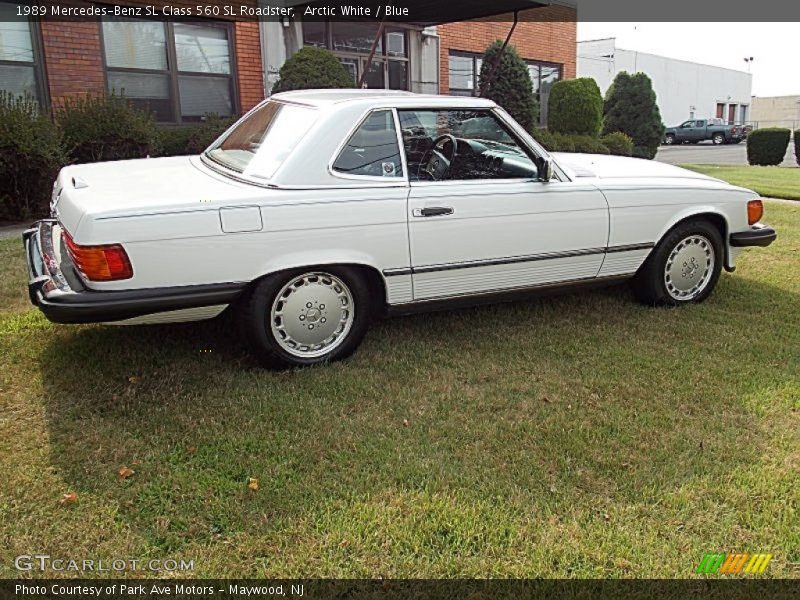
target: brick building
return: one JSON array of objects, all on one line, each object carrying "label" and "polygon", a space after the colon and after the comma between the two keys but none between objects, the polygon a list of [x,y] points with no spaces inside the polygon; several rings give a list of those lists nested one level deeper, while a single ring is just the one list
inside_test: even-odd
[{"label": "brick building", "polygon": [[[467,21],[439,24],[435,22],[388,24],[369,65],[369,54],[379,26],[375,21],[238,21],[215,17],[182,21],[176,18],[167,22],[139,18],[72,21],[45,19],[39,22],[14,20],[10,12],[16,5],[0,1],[0,89],[34,94],[44,106],[57,106],[68,96],[112,90],[123,91],[126,97],[153,112],[161,123],[195,122],[210,113],[225,115],[245,112],[268,94],[285,59],[307,44],[331,49],[357,81],[363,78],[367,87],[402,89],[425,93],[476,94],[481,54],[492,41],[505,38],[511,27],[512,14],[489,20]],[[547,93],[555,80],[576,76],[576,10],[565,1],[522,13],[511,42],[529,66],[535,91],[546,108]],[[125,0],[125,6],[198,6],[195,0]],[[503,0],[525,6],[537,4],[531,0]]]},{"label": "brick building", "polygon": [[[541,117],[544,123],[549,91],[555,81],[566,78],[574,78],[576,73],[576,10],[565,6],[554,5],[522,14],[510,42],[528,65],[535,92],[542,108]],[[443,94],[472,95],[478,92],[478,77],[481,67],[481,57],[488,46],[497,39],[505,40],[512,23],[499,20],[446,23],[438,27],[440,46],[439,92]],[[513,16],[506,15],[510,22]]]},{"label": "brick building", "polygon": [[[17,93],[28,92],[46,106],[57,106],[71,96],[102,93],[108,90],[121,91],[135,103],[152,111],[161,123],[195,122],[209,113],[224,115],[240,113],[257,104],[265,96],[259,27],[257,21],[239,22],[219,18],[168,22],[135,18],[123,20],[115,19],[70,20],[46,18],[26,21],[13,18],[14,4],[0,2],[0,88]],[[151,2],[147,0],[126,0],[125,5],[198,5],[192,1]]]}]

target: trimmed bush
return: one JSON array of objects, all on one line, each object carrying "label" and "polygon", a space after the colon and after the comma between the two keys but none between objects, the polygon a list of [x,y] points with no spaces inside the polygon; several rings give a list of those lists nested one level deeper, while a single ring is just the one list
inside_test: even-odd
[{"label": "trimmed bush", "polygon": [[138,158],[159,154],[159,132],[152,115],[131,106],[123,97],[112,93],[105,96],[85,96],[68,99],[57,113],[56,119],[62,131],[65,147],[72,161],[79,163]]},{"label": "trimmed bush", "polygon": [[621,132],[629,136],[633,141],[633,156],[650,159],[654,158],[664,134],[664,127],[650,78],[644,72],[631,75],[624,71],[618,74],[607,92],[603,110],[604,114],[603,134]]},{"label": "trimmed bush", "polygon": [[0,91],[0,189],[0,218],[15,221],[47,216],[53,182],[59,170],[67,161],[63,148],[59,131],[51,120],[40,112],[37,102],[30,97],[20,98]]},{"label": "trimmed bush", "polygon": [[632,156],[634,147],[632,139],[624,133],[620,132],[612,132],[614,133],[609,133],[599,138],[601,143],[604,144],[612,155],[625,156]]},{"label": "trimmed bush", "polygon": [[164,127],[160,131],[161,156],[196,155],[201,153],[216,139],[236,121],[237,117],[224,118],[209,116],[206,121],[201,124],[196,125],[172,127]]},{"label": "trimmed bush", "polygon": [[794,131],[794,141],[795,155],[796,161],[800,166],[800,129]]},{"label": "trimmed bush", "polygon": [[159,132],[161,151],[160,156],[177,156],[190,154],[188,150],[189,140],[198,128],[197,126],[179,126],[171,127],[162,127]]},{"label": "trimmed bush", "polygon": [[578,153],[597,154],[610,154],[608,147],[603,144],[598,137],[582,135],[575,135],[571,137],[575,150],[574,151]]},{"label": "trimmed bush", "polygon": [[773,166],[781,164],[785,156],[790,138],[791,132],[788,128],[764,128],[752,131],[747,138],[747,148],[748,162],[750,165]]},{"label": "trimmed bush", "polygon": [[555,83],[550,92],[548,108],[548,129],[555,133],[562,133],[592,136],[597,136],[600,131],[602,124],[603,100],[596,82],[590,78],[579,78],[568,80],[562,80]]},{"label": "trimmed bush", "polygon": [[538,122],[539,114],[539,107],[532,88],[532,83],[527,65],[513,46],[509,45],[505,50],[495,72],[493,79],[489,81],[495,60],[503,45],[501,41],[497,40],[487,48],[484,54],[479,80],[479,87],[487,83],[487,88],[484,96],[492,100],[502,107],[523,127],[528,131],[532,131]]},{"label": "trimmed bush", "polygon": [[542,128],[534,128],[530,133],[533,138],[548,151],[553,151],[554,140],[553,139],[553,134],[546,129]]},{"label": "trimmed bush", "polygon": [[573,153],[577,151],[573,136],[567,134],[555,133],[552,136],[553,147],[551,151],[558,152]]},{"label": "trimmed bush", "polygon": [[325,49],[310,46],[306,46],[296,53],[284,63],[279,72],[279,80],[274,86],[271,92],[276,93],[293,90],[310,89],[352,88],[357,87],[351,75],[339,61],[333,53]]},{"label": "trimmed bush", "polygon": [[590,136],[557,133],[553,133],[545,129],[536,129],[532,134],[535,139],[550,152],[556,152],[602,154],[608,154],[612,153],[609,148],[601,139]]}]

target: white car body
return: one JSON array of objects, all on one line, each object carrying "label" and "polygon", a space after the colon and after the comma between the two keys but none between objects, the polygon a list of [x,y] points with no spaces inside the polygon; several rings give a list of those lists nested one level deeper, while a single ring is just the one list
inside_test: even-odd
[{"label": "white car body", "polygon": [[[739,249],[730,244],[731,234],[751,232],[746,203],[758,197],[755,193],[703,175],[653,161],[599,155],[549,154],[501,109],[485,99],[355,90],[292,92],[274,96],[267,101],[304,105],[317,115],[312,125],[270,179],[253,178],[227,169],[202,156],[130,160],[69,166],[62,170],[54,187],[52,222],[26,234],[28,250],[31,267],[31,298],[51,319],[61,322],[159,322],[211,318],[223,310],[243,287],[267,275],[297,267],[357,264],[373,272],[383,285],[387,307],[403,307],[459,297],[633,276],[659,241],[677,222],[702,214],[719,223],[724,241],[724,267],[733,270]],[[358,124],[375,109],[393,111],[409,108],[492,110],[536,156],[551,158],[555,176],[549,181],[521,179],[446,181],[410,181],[408,175],[394,178],[342,175],[330,167]],[[80,246],[123,245],[133,267],[133,277],[116,281],[89,281],[76,272],[83,295],[115,297],[126,310],[94,311],[72,297],[75,285],[61,285],[64,249],[58,238],[65,229]],[[151,299],[164,289],[173,297],[181,289],[208,291],[208,297],[184,302],[157,302],[130,307],[140,291]],[[421,208],[452,207],[452,214],[420,219]]]}]

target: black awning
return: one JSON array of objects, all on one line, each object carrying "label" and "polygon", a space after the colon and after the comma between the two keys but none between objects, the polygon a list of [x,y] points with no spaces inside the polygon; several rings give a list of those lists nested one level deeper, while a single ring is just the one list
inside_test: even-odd
[{"label": "black awning", "polygon": [[[332,8],[335,14],[319,14],[311,19],[329,18],[334,20],[369,19],[382,20],[387,6],[393,7],[396,12],[385,17],[387,21],[403,22],[423,26],[435,25],[452,22],[495,17],[508,14],[511,21],[510,14],[516,11],[523,11],[548,6],[551,2],[530,0],[371,0],[351,2],[344,0],[283,0],[282,4],[287,7],[295,7],[295,15],[300,18],[310,19],[303,16],[305,7],[317,9]],[[343,7],[355,5],[371,10],[369,14],[344,14]]]}]

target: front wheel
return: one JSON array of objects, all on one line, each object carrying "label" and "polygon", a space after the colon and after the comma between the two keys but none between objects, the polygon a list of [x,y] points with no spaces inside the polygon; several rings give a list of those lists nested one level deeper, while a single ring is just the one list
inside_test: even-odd
[{"label": "front wheel", "polygon": [[675,142],[675,136],[671,134],[669,134],[665,136],[665,140],[664,141],[665,145],[673,145]]},{"label": "front wheel", "polygon": [[287,272],[267,276],[256,285],[240,308],[239,319],[242,331],[251,353],[265,366],[272,368],[303,367],[343,359],[353,353],[363,339],[369,324],[370,313],[368,287],[358,270],[344,267],[328,267],[319,269]]},{"label": "front wheel", "polygon": [[702,302],[711,294],[719,278],[724,257],[722,237],[717,227],[705,220],[699,219],[682,223],[671,230],[656,247],[637,273],[633,281],[633,289],[640,301],[649,305],[674,306],[696,302]]}]

